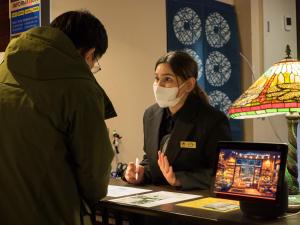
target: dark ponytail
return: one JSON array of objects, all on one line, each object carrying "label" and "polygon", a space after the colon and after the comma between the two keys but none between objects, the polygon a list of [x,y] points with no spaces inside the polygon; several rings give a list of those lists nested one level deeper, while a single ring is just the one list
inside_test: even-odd
[{"label": "dark ponytail", "polygon": [[209,104],[209,100],[208,96],[204,90],[202,90],[202,87],[201,89],[197,83],[196,84],[192,92],[192,93],[204,102],[204,103]]}]

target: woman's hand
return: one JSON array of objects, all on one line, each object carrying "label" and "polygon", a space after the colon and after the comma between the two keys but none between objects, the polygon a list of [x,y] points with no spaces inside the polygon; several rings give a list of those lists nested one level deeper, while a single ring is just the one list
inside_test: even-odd
[{"label": "woman's hand", "polygon": [[129,162],[127,168],[125,172],[125,178],[128,183],[135,184],[139,184],[143,181],[144,177],[144,167],[140,165],[139,164],[136,168],[136,164],[132,162]]},{"label": "woman's hand", "polygon": [[161,153],[161,151],[158,151],[158,163],[159,167],[167,181],[171,186],[181,186],[180,180],[176,179],[175,173],[173,171],[172,166],[170,166],[170,165],[167,158],[164,154],[165,153]]}]

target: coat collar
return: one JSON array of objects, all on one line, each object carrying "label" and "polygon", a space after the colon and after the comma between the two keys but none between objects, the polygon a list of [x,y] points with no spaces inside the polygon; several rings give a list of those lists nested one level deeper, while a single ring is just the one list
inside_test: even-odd
[{"label": "coat collar", "polygon": [[147,147],[151,152],[152,153],[148,156],[150,161],[152,161],[151,165],[150,163],[152,174],[152,181],[153,183],[160,182],[158,181],[164,179],[159,167],[158,166],[157,161],[158,157],[158,153],[157,153],[159,146],[159,134],[160,126],[163,116],[163,114],[164,110],[157,105],[155,105],[155,108],[151,117],[149,117],[149,121],[147,123],[147,130],[149,131],[149,135],[145,138],[146,143],[147,141]]},{"label": "coat collar", "polygon": [[157,151],[159,146],[159,136],[160,126],[163,116],[164,109],[159,107],[157,104],[157,108],[154,112],[153,115],[150,119],[148,127],[149,127],[149,130],[152,135],[149,135],[147,138],[151,144],[150,148],[153,149],[155,150],[153,151]]},{"label": "coat collar", "polygon": [[[186,140],[188,136],[194,127],[195,125],[195,120],[199,112],[198,108],[203,104],[196,96],[190,95],[181,109],[176,114],[176,121],[172,132],[170,138],[165,154],[167,155],[170,164],[172,165],[181,149],[180,146],[180,141]],[[163,116],[164,109],[157,106],[157,108],[154,113],[149,122],[149,129],[153,135],[150,135],[146,138],[150,138],[149,143],[152,143],[149,147],[155,151],[157,151],[159,147],[159,136],[160,126]]]},{"label": "coat collar", "polygon": [[172,165],[177,157],[181,149],[180,144],[181,141],[183,141],[187,140],[188,136],[191,132],[195,125],[195,120],[197,117],[199,110],[197,110],[197,107],[199,107],[199,103],[201,104],[200,100],[195,97],[196,96],[190,95],[187,99],[184,105],[176,115],[176,120],[166,151],[166,155],[169,161],[170,165]]}]

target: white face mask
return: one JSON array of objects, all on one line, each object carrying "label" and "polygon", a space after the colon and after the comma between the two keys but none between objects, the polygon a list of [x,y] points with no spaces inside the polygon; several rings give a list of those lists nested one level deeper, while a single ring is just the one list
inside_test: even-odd
[{"label": "white face mask", "polygon": [[161,108],[172,107],[174,106],[180,101],[181,97],[177,97],[179,90],[185,83],[184,83],[178,88],[179,87],[174,87],[170,88],[162,87],[156,84],[153,84],[153,88],[154,94],[156,101]]}]

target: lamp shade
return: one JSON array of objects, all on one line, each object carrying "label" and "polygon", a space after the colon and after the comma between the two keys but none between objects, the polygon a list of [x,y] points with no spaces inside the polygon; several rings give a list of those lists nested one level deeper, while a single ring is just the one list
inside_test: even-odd
[{"label": "lamp shade", "polygon": [[252,84],[247,91],[244,92],[231,106],[228,112],[230,117],[236,119],[241,119],[272,116],[274,115],[291,113],[295,112],[300,113],[300,62],[294,59],[288,58],[275,64],[271,67]]},{"label": "lamp shade", "polygon": [[276,63],[263,74],[233,103],[229,109],[228,113],[231,118],[238,119],[242,119],[272,116],[282,114],[286,114],[288,125],[288,133],[289,147],[286,173],[285,173],[288,184],[289,194],[298,194],[299,190],[297,160],[297,140],[298,126],[298,121],[300,117],[300,62],[289,57],[290,48],[287,45],[287,51],[288,57],[280,62]]}]

